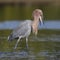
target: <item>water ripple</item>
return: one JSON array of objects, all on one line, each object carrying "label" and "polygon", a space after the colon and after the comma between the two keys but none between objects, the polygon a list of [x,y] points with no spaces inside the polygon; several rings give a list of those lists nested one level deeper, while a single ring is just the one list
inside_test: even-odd
[{"label": "water ripple", "polygon": [[16,57],[23,58],[27,58],[28,56],[27,52],[23,51],[21,52],[0,52],[0,58],[7,57]]},{"label": "water ripple", "polygon": [[60,51],[56,52],[50,52],[46,50],[47,51],[41,51],[35,55],[36,54],[31,54],[31,51],[29,55],[28,52],[23,51],[21,52],[0,52],[0,59],[3,58],[27,58],[32,59],[32,60],[36,58],[36,56],[41,57],[49,57],[49,59],[47,60],[54,58],[52,59],[56,58],[57,59],[58,54],[60,57]]}]

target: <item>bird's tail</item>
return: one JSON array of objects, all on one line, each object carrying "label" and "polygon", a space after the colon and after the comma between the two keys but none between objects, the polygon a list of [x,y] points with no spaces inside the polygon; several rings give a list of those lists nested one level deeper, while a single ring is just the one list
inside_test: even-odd
[{"label": "bird's tail", "polygon": [[10,36],[9,35],[7,40],[10,41],[12,40],[12,33]]}]

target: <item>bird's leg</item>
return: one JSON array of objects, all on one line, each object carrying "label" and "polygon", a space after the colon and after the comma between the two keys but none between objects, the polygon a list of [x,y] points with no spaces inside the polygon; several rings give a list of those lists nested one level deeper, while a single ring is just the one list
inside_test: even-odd
[{"label": "bird's leg", "polygon": [[28,38],[26,36],[26,46],[28,49]]},{"label": "bird's leg", "polygon": [[16,49],[19,42],[21,38],[19,36],[19,39],[18,39],[16,44],[15,45],[14,49]]}]

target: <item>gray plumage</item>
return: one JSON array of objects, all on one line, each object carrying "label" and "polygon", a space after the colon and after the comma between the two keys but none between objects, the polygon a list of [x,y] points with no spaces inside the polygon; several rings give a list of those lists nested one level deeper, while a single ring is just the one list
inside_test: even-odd
[{"label": "gray plumage", "polygon": [[31,25],[32,21],[30,20],[26,20],[24,21],[15,29],[13,31],[9,37],[8,40],[11,40],[17,38],[21,36],[21,38],[24,37],[28,37],[30,35],[31,29]]}]

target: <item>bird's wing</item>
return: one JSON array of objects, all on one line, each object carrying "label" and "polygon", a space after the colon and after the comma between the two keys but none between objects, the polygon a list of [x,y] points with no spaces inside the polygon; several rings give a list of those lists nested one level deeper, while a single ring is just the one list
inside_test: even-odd
[{"label": "bird's wing", "polygon": [[14,38],[16,38],[20,36],[24,36],[27,32],[31,30],[31,21],[25,20],[27,21],[22,22],[14,31],[13,29],[12,36]]}]

